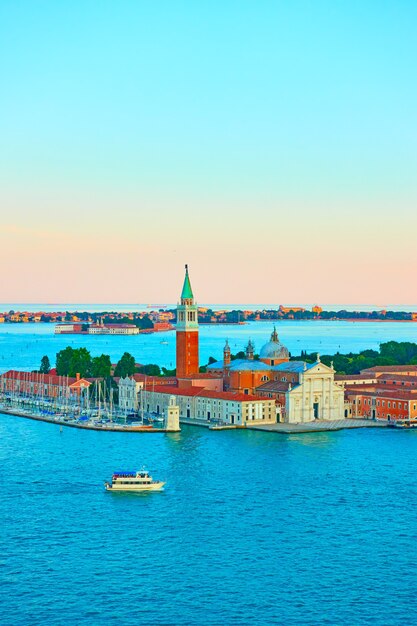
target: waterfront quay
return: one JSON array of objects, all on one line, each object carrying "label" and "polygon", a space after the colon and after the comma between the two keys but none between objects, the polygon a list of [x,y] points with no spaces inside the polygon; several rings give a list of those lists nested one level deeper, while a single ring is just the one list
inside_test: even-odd
[{"label": "waterfront quay", "polygon": [[368,419],[358,419],[350,418],[339,420],[316,420],[310,423],[288,424],[290,423],[280,423],[264,425],[257,425],[250,427],[253,430],[282,434],[286,435],[290,434],[313,433],[335,431],[347,429],[370,428],[386,428],[389,424],[388,420],[379,421]]},{"label": "waterfront quay", "polygon": [[[53,414],[41,409],[36,410],[32,407],[26,408],[19,406],[11,406],[0,401],[0,413],[53,424],[86,430],[91,430],[109,432],[166,433],[178,432],[178,428],[168,428],[166,422],[153,424],[151,415],[147,417],[141,422],[123,422],[124,416],[120,416],[113,419],[95,419],[91,417],[87,419],[81,419],[75,415],[64,416],[60,413]],[[383,428],[389,425],[389,421],[378,421],[367,419],[320,420],[307,424],[303,423],[295,424],[281,423],[271,424],[243,425],[239,426],[215,421],[209,423],[205,420],[188,419],[182,418],[179,423],[201,427],[216,431],[225,430],[254,430],[285,435],[337,431],[347,429],[370,428]]]},{"label": "waterfront quay", "polygon": [[154,433],[169,432],[177,432],[179,427],[162,418],[155,418],[149,414],[134,417],[135,421],[132,421],[132,416],[120,410],[112,410],[108,407],[93,407],[87,410],[80,408],[77,404],[65,402],[60,404],[37,400],[35,397],[13,398],[3,394],[0,398],[0,413],[65,426],[82,429],[112,432],[150,432]]}]

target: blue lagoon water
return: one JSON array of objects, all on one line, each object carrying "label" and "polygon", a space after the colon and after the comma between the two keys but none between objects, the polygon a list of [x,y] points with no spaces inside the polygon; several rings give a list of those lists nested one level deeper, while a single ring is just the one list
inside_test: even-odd
[{"label": "blue lagoon water", "polygon": [[[54,335],[54,324],[29,323],[31,324],[0,324],[0,373],[12,368],[29,370],[38,368],[43,355],[47,354],[53,364],[57,352],[69,345],[75,347],[86,346],[93,356],[103,353],[109,354],[115,363],[126,350],[134,355],[138,363],[155,363],[170,368],[175,367],[175,332],[156,333],[148,335],[120,336]],[[289,349],[293,355],[299,355],[302,350],[324,354],[355,352],[369,348],[377,349],[381,342],[392,340],[417,342],[417,323],[383,322],[287,321],[276,323],[280,339]],[[273,322],[250,322],[243,325],[200,325],[200,362],[205,365],[209,357],[222,358],[224,343],[228,339],[233,352],[244,349],[250,337],[254,343],[257,352],[269,339],[273,326]]]},{"label": "blue lagoon water", "polygon": [[[180,434],[104,433],[69,429],[0,414],[1,460],[0,489],[0,518],[1,624],[9,624],[330,624],[411,624],[417,622],[416,579],[416,479],[417,433],[403,433],[381,429],[289,436],[239,431],[212,432],[198,427],[184,427]],[[144,463],[168,484],[164,492],[142,495],[106,493],[102,484],[115,468],[136,466]]]},{"label": "blue lagoon water", "polygon": [[[377,429],[286,436],[252,431],[213,431],[187,426],[178,434],[110,433],[75,430],[0,414],[0,623],[6,625],[99,625],[308,624],[365,624],[398,625],[417,623],[417,548],[416,484],[417,433]],[[7,326],[0,331],[0,367],[35,368],[43,354],[52,355],[67,344],[87,345],[93,354],[109,352],[115,360],[126,349],[140,360],[170,364],[174,354],[172,334],[143,337],[56,337],[47,325]],[[399,338],[413,340],[416,326],[409,324],[287,323],[278,325],[282,339],[289,347],[330,352],[339,342],[343,350],[377,346],[380,341]],[[144,465],[167,484],[165,491],[147,495],[105,493],[103,483],[116,468]],[[270,333],[270,323],[235,327],[202,327],[201,332],[202,355],[218,354],[226,336],[240,348],[249,333],[259,349]]]}]

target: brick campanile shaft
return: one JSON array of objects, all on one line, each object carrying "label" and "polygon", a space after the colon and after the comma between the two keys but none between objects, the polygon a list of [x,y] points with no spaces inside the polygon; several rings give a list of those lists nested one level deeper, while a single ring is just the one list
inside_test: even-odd
[{"label": "brick campanile shaft", "polygon": [[185,278],[181,296],[181,300],[177,307],[176,346],[176,375],[181,378],[199,373],[199,345],[198,322],[198,315],[197,306],[194,302],[194,298],[190,282],[187,265],[185,265]]}]

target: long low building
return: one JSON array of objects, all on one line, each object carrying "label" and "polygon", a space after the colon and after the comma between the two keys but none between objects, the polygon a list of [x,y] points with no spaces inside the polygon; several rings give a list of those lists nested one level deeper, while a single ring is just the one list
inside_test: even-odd
[{"label": "long low building", "polygon": [[175,401],[179,408],[180,420],[196,420],[196,422],[219,423],[238,426],[243,426],[257,424],[269,424],[277,422],[277,414],[275,401],[268,398],[261,398],[239,393],[217,391],[196,387],[181,387],[169,385],[164,386],[146,387],[141,390],[141,401],[146,412],[165,416],[170,402],[170,398],[175,397]]},{"label": "long low building", "polygon": [[401,365],[399,366],[380,366],[361,371],[360,375],[354,376],[340,376],[339,381],[344,384],[346,399],[351,407],[353,417],[361,417],[391,421],[417,419],[417,367],[413,365]]},{"label": "long low building", "polygon": [[362,390],[358,388],[351,388],[346,390],[347,396],[352,405],[352,416],[391,421],[417,419],[417,391],[412,391],[404,389],[398,389],[388,388],[386,389],[363,386]]},{"label": "long low building", "polygon": [[67,397],[72,393],[79,394],[90,387],[94,379],[86,379],[82,378],[78,375],[75,377],[62,376],[49,374],[44,374],[37,372],[27,372],[14,370],[10,370],[0,375],[0,392],[6,394],[12,394],[18,396],[32,396],[48,398],[63,398]]},{"label": "long low building", "polygon": [[88,327],[88,334],[95,334],[126,335],[135,335],[140,333],[140,329],[134,324],[123,323],[115,324],[93,324]]}]

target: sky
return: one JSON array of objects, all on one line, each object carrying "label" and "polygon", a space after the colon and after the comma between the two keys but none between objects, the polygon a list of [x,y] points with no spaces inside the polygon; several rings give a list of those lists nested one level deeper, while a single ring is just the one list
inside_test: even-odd
[{"label": "sky", "polygon": [[188,262],[195,295],[200,303],[417,303],[416,277],[417,187],[417,3],[413,0],[291,0],[227,0],[203,2],[171,0],[0,0],[0,302],[175,302],[182,287],[184,264]]}]

